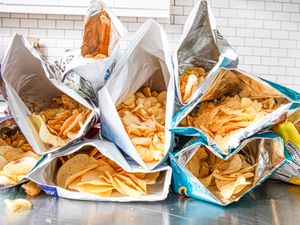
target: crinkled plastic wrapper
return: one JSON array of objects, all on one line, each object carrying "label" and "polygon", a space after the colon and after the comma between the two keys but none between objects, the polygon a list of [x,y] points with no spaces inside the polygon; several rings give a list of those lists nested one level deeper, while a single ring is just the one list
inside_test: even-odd
[{"label": "crinkled plastic wrapper", "polygon": [[170,161],[173,172],[172,186],[174,191],[180,194],[224,206],[237,201],[245,195],[261,184],[289,159],[289,155],[284,152],[284,145],[282,139],[273,133],[260,133],[244,141],[236,151],[243,156],[249,164],[255,167],[253,171],[254,175],[252,184],[247,186],[238,193],[227,199],[220,194],[213,191],[213,187],[207,187],[185,167],[197,151],[199,147],[204,146],[210,151],[213,151],[202,138],[198,138],[190,145],[176,153],[170,153]]},{"label": "crinkled plastic wrapper", "polygon": [[[0,134],[1,138],[0,155],[1,159],[0,178],[0,193],[4,193],[13,191],[18,190],[17,186],[27,181],[25,177],[28,174],[24,174],[22,179],[21,177],[17,183],[17,180],[14,184],[4,185],[1,183],[6,181],[6,172],[3,171],[4,167],[9,164],[9,160],[6,165],[3,165],[3,159],[7,158],[7,157],[11,158],[10,163],[22,158],[18,156],[21,155],[20,150],[21,150],[26,154],[29,150],[30,146],[21,139],[20,137],[22,134],[18,126],[12,116],[7,116],[0,119]],[[3,143],[2,141],[4,136],[14,142],[12,143]],[[36,162],[28,172],[28,173],[40,162],[41,158],[36,158]],[[23,151],[22,145],[26,145],[26,151]],[[34,154],[28,154],[24,157],[28,156],[32,156]],[[13,172],[12,169],[9,169],[11,174]],[[38,157],[38,153],[34,156]],[[12,140],[12,136],[15,136]],[[15,150],[16,154],[13,154]],[[13,175],[16,176],[18,175]]]},{"label": "crinkled plastic wrapper", "polygon": [[[150,19],[139,29],[133,38],[127,49],[124,53],[116,66],[115,70],[106,84],[98,93],[99,105],[102,123],[103,136],[104,136],[112,141],[134,160],[146,169],[152,169],[165,161],[167,157],[167,153],[172,147],[172,135],[169,130],[173,114],[175,97],[174,79],[172,61],[166,35],[161,26],[154,21]],[[117,106],[138,91],[142,87],[150,87],[152,91],[167,91],[166,103],[165,122],[165,155],[163,159],[158,162],[144,162],[131,141],[123,125],[120,117],[116,108]]]},{"label": "crinkled plastic wrapper", "polygon": [[[210,76],[205,86],[202,90],[201,97],[196,101],[192,102],[192,104],[184,106],[176,112],[173,118],[171,131],[178,134],[186,136],[201,136],[211,147],[216,155],[220,158],[226,159],[235,153],[235,149],[240,145],[241,141],[262,130],[278,123],[284,120],[287,113],[299,106],[300,95],[296,92],[274,83],[262,79],[258,77],[236,69],[229,70],[221,68]],[[214,105],[224,102],[224,98],[233,98],[238,96],[239,99],[247,98],[248,101],[251,100],[254,107],[262,100],[271,100],[275,103],[275,107],[256,120],[252,120],[249,124],[235,132],[225,141],[217,143],[211,133],[203,128],[196,127],[189,124],[184,126],[183,123],[187,116],[192,116],[196,113],[207,111],[209,109],[203,110],[205,111],[198,110],[203,104],[208,103]],[[237,113],[230,119],[234,121],[230,124],[233,126],[240,121],[234,119],[241,116]],[[213,119],[203,119],[209,123],[213,120],[217,121],[214,115]],[[232,113],[236,110],[228,109],[229,113]],[[221,117],[217,120],[221,122]],[[200,115],[197,119],[201,119]]]},{"label": "crinkled plastic wrapper", "polygon": [[[39,185],[43,191],[49,195],[71,199],[95,201],[111,201],[120,202],[143,201],[158,201],[163,200],[167,197],[171,180],[171,168],[168,166],[163,166],[151,172],[141,169],[137,164],[132,161],[129,163],[120,152],[118,148],[113,143],[94,139],[95,140],[86,140],[76,145],[74,145],[59,152],[49,153],[39,165],[28,177],[31,180]],[[58,158],[62,156],[67,156],[80,150],[87,148],[88,147],[94,147],[105,156],[116,163],[126,171],[136,173],[134,172],[149,173],[160,171],[160,174],[155,183],[147,186],[149,191],[147,195],[137,196],[122,196],[113,194],[109,197],[102,197],[87,193],[73,191],[56,185],[56,175],[58,170],[58,166],[60,162]]]},{"label": "crinkled plastic wrapper", "polygon": [[177,93],[180,103],[184,105],[188,104],[198,97],[201,90],[205,82],[205,79],[199,84],[196,89],[187,102],[183,102],[180,84],[180,75],[184,72],[186,68],[197,67],[203,68],[207,72],[206,77],[207,77],[221,66],[225,67],[234,68],[238,65],[238,57],[231,47],[218,30],[216,22],[209,5],[206,0],[201,0],[194,8],[190,14],[186,22],[182,36],[180,41],[178,50],[175,53],[174,59],[175,73],[175,78]]},{"label": "crinkled plastic wrapper", "polygon": [[[87,58],[83,57],[80,50],[67,51],[63,56],[57,63],[58,66],[62,72],[64,77],[70,76],[70,73],[76,73],[82,77],[85,82],[92,86],[95,93],[97,93],[107,80],[109,76],[112,72],[116,63],[120,57],[121,53],[120,48],[120,39],[127,31],[121,22],[102,1],[95,0],[90,3],[85,20],[85,26],[93,16],[95,16],[103,10],[108,16],[110,20],[110,32],[108,53],[108,57],[101,59]],[[94,33],[89,36],[89,39],[98,40],[100,37],[93,37]],[[97,29],[95,26],[93,31]]]},{"label": "crinkled plastic wrapper", "polygon": [[[64,95],[68,96],[92,112],[89,115],[74,138],[75,140],[84,136],[97,122],[99,118],[97,110],[93,104],[88,92],[77,92],[61,82],[61,75],[58,69],[43,58],[39,52],[35,49],[20,35],[16,34],[13,38],[4,57],[1,70],[2,78],[10,110],[22,132],[36,153],[41,154],[51,151],[55,151],[61,147],[51,147],[42,141],[34,124],[30,118],[33,114],[28,104],[33,102],[36,107],[43,109],[43,107],[50,103],[52,99]],[[69,143],[69,141],[65,143],[65,145]],[[27,100],[29,103],[25,103]]]},{"label": "crinkled plastic wrapper", "polygon": [[294,112],[288,116],[287,120],[279,124],[272,129],[277,134],[282,137],[285,143],[285,147],[291,156],[292,160],[287,163],[277,170],[275,174],[271,178],[277,179],[294,184],[300,185],[300,133],[299,135],[300,127],[300,110],[298,109]]}]

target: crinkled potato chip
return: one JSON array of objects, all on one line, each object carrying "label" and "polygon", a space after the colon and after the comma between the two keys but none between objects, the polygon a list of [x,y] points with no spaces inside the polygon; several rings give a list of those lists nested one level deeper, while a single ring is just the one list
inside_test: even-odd
[{"label": "crinkled potato chip", "polygon": [[[246,159],[246,157],[240,153],[233,155],[230,159],[226,160],[222,160],[218,158],[205,147],[201,145],[196,151],[190,160],[187,162],[186,167],[194,176],[198,178],[200,182],[217,196],[227,200],[234,198],[234,196],[242,194],[252,186],[254,182],[254,169],[256,165],[251,165],[247,160],[251,161],[251,159]],[[205,172],[203,172],[203,165],[205,169]]]},{"label": "crinkled potato chip", "polygon": [[181,121],[181,125],[195,127],[201,130],[212,138],[222,150],[226,153],[229,145],[229,141],[232,136],[243,129],[272,112],[279,106],[274,98],[248,98],[244,97],[240,94],[232,97],[228,96],[224,96],[224,97],[210,101],[206,101],[199,104],[199,109],[195,112],[191,113]]},{"label": "crinkled potato chip", "polygon": [[190,99],[192,95],[201,82],[203,81],[206,76],[206,72],[203,68],[199,67],[187,67],[184,72],[179,75],[180,81],[180,88],[181,96],[183,103],[187,103]]},{"label": "crinkled potato chip", "polygon": [[20,198],[12,200],[10,199],[5,199],[4,202],[9,210],[13,212],[14,212],[18,213],[27,211],[31,210],[32,206],[32,204],[28,200]]},{"label": "crinkled potato chip", "polygon": [[165,127],[165,119],[166,101],[167,93],[164,91],[158,93],[154,91],[151,92],[150,87],[145,87],[142,92],[138,91],[127,99],[117,107],[118,112],[121,119],[130,139],[141,157],[143,161],[148,162],[159,161],[164,157],[165,153],[164,145],[165,141],[165,135],[164,137]]},{"label": "crinkled potato chip", "polygon": [[43,109],[38,109],[35,107],[29,107],[27,102],[30,100],[24,100],[26,104],[30,109],[33,114],[30,117],[38,132],[39,136],[44,143],[50,145],[50,147],[59,147],[64,145],[68,140],[75,139],[77,134],[87,119],[91,112],[92,111],[88,109],[68,96],[66,95],[61,95],[60,97],[52,99],[51,103],[46,107],[41,108]]},{"label": "crinkled potato chip", "polygon": [[56,177],[56,184],[61,187],[70,189],[70,190],[97,195],[103,197],[109,197],[113,195],[122,196],[132,196],[137,197],[148,194],[148,185],[152,185],[155,184],[161,172],[145,173],[130,173],[125,171],[118,165],[100,153],[97,149],[90,147],[90,148],[82,150],[76,153],[66,156],[60,157],[59,159],[62,164],[58,170]]}]

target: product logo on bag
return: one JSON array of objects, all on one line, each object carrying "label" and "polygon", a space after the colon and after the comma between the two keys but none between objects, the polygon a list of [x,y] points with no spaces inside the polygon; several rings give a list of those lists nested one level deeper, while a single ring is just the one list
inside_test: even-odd
[{"label": "product logo on bag", "polygon": [[53,196],[58,197],[58,193],[56,188],[54,187],[47,186],[43,185],[39,185],[44,192],[48,195],[49,195]]},{"label": "product logo on bag", "polygon": [[182,195],[188,196],[186,187],[183,186],[179,188],[178,191],[179,194]]},{"label": "product logo on bag", "polygon": [[110,67],[106,70],[104,77],[104,79],[106,82],[109,78],[113,70],[114,69],[117,62],[118,61],[114,60]]}]

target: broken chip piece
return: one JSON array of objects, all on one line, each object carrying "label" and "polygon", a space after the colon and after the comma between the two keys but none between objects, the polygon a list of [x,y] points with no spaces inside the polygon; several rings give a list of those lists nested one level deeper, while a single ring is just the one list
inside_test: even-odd
[{"label": "broken chip piece", "polygon": [[41,190],[38,185],[34,183],[31,181],[30,181],[26,183],[21,186],[24,190],[27,195],[28,193],[28,195],[33,197],[39,195],[41,191]]},{"label": "broken chip piece", "polygon": [[20,213],[23,212],[31,210],[32,206],[31,202],[25,199],[19,198],[17,199],[12,200],[10,199],[5,199],[4,202],[9,210],[12,212]]}]

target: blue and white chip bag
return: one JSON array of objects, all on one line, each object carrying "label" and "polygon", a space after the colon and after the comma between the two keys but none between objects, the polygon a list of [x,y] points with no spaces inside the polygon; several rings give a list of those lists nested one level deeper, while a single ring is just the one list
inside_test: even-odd
[{"label": "blue and white chip bag", "polygon": [[[235,68],[238,63],[238,56],[218,30],[215,18],[207,0],[200,0],[195,6],[189,16],[185,24],[185,26],[176,51],[173,58],[174,64],[175,80],[178,99],[181,105],[189,104],[190,102],[198,97],[207,77],[221,66],[229,68]],[[196,78],[197,73],[200,77]]]},{"label": "blue and white chip bag", "polygon": [[[171,167],[167,165],[163,165],[151,171],[147,171],[132,160],[127,160],[117,147],[112,142],[96,139],[87,139],[65,148],[58,152],[54,152],[48,153],[40,164],[28,175],[28,179],[38,184],[45,193],[52,196],[78,200],[95,201],[109,201],[120,202],[143,201],[157,201],[164,200],[168,195],[171,182],[171,175],[172,171]],[[139,194],[123,182],[127,179],[123,175],[130,177],[137,182],[137,175],[146,182],[146,192]],[[75,158],[72,162],[68,160],[79,154],[92,158],[84,161]],[[64,170],[60,172],[63,160],[66,160],[63,165],[66,165]],[[86,185],[95,189],[91,192],[89,187],[82,187]],[[89,163],[82,167],[82,163],[89,161]],[[100,188],[105,188],[109,191],[101,191]],[[126,190],[131,189],[131,193],[126,192]],[[86,179],[82,177],[88,173]],[[84,182],[77,186],[78,182]],[[116,175],[121,175],[121,178]]]},{"label": "blue and white chip bag", "polygon": [[[200,97],[189,104],[179,109],[175,114],[173,118],[171,131],[180,135],[202,137],[213,150],[214,154],[220,158],[227,159],[232,155],[243,140],[262,130],[278,123],[284,120],[287,114],[295,110],[299,106],[300,98],[300,94],[292,90],[237,69],[228,70],[221,68],[210,76],[202,90]],[[217,128],[212,129],[212,125],[216,125],[216,123],[220,123]],[[200,110],[204,104],[205,110]],[[217,110],[213,110],[218,107],[218,112],[213,112]],[[222,117],[227,115],[227,120]],[[202,113],[206,113],[205,118]],[[238,123],[242,121],[246,123]],[[259,108],[258,110],[253,108]]]},{"label": "blue and white chip bag", "polygon": [[289,154],[285,152],[283,140],[278,136],[270,132],[266,132],[255,135],[243,142],[236,152],[235,156],[228,160],[221,160],[212,154],[212,149],[202,138],[198,138],[190,145],[175,153],[169,153],[171,166],[173,171],[172,187],[174,191],[180,194],[224,206],[237,201],[249,192],[261,184],[267,179],[279,168],[289,160],[291,160]]}]

